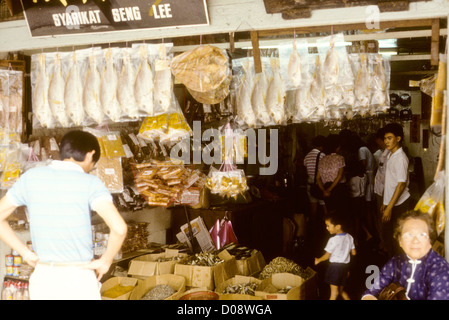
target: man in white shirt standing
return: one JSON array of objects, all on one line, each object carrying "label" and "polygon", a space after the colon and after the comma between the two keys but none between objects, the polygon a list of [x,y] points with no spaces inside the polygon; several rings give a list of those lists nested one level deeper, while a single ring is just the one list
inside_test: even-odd
[{"label": "man in white shirt standing", "polygon": [[390,152],[388,156],[388,160],[386,165],[384,190],[383,197],[383,205],[381,206],[382,222],[383,227],[382,233],[383,243],[388,254],[391,256],[399,253],[399,249],[393,237],[393,231],[398,218],[410,208],[409,178],[408,171],[409,160],[402,148],[402,144],[404,135],[402,126],[397,123],[389,123],[384,128],[384,140],[386,147]]}]

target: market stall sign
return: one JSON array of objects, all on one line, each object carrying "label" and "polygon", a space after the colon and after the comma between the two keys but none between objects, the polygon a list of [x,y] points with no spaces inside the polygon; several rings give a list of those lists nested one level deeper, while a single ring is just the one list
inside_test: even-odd
[{"label": "market stall sign", "polygon": [[64,35],[145,29],[209,25],[209,18],[207,10],[206,0],[101,0],[21,0],[27,21],[32,37]]}]

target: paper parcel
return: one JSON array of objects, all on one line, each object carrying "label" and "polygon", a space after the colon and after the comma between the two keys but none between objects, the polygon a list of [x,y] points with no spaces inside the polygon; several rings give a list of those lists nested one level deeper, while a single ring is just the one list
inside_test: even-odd
[{"label": "paper parcel", "polygon": [[102,300],[128,300],[130,296],[132,291],[138,284],[138,279],[127,277],[112,277],[103,283],[100,290]]},{"label": "paper parcel", "polygon": [[144,280],[139,280],[139,283],[132,292],[128,300],[141,300],[150,290],[159,285],[167,285],[173,288],[176,292],[172,295],[163,300],[177,300],[184,294],[185,288],[185,279],[181,276],[170,274],[166,274],[162,275],[153,276],[149,277]]},{"label": "paper parcel", "polygon": [[153,254],[149,254],[137,257],[130,262],[128,270],[128,275],[133,277],[142,279],[151,276],[155,275],[172,274],[174,273],[174,266],[182,259],[188,256],[186,253],[181,253],[177,250],[170,249],[166,249],[164,253]]},{"label": "paper parcel", "polygon": [[223,262],[213,266],[186,265],[181,261],[175,265],[175,269],[174,274],[184,276],[186,279],[186,286],[191,287],[203,287],[212,290],[221,283],[235,276],[238,272],[235,258],[228,253],[225,249],[217,255],[223,260]]},{"label": "paper parcel", "polygon": [[269,278],[262,280],[255,293],[256,296],[260,296],[265,300],[303,300],[301,292],[305,292],[302,287],[305,281],[302,277],[289,273],[275,273]]},{"label": "paper parcel", "polygon": [[[190,227],[194,236],[198,243],[201,248],[202,252],[210,252],[216,250],[215,245],[205,224],[201,217],[198,217],[190,221]],[[179,241],[188,245],[191,251],[192,249],[192,245],[190,241],[189,230],[189,224],[186,223],[180,227],[181,231],[176,236]]]}]

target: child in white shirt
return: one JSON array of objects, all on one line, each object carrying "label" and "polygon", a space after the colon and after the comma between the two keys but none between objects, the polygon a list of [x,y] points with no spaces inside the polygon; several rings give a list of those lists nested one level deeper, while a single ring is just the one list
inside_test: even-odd
[{"label": "child in white shirt", "polygon": [[325,280],[330,286],[331,293],[330,296],[330,300],[336,300],[339,294],[345,300],[350,300],[349,295],[343,290],[349,273],[350,254],[355,255],[356,253],[353,237],[349,234],[343,231],[341,220],[336,216],[330,216],[325,219],[326,228],[331,235],[336,235],[329,239],[325,249],[326,253],[319,258],[315,258],[315,265],[327,260],[330,262],[325,275]]}]

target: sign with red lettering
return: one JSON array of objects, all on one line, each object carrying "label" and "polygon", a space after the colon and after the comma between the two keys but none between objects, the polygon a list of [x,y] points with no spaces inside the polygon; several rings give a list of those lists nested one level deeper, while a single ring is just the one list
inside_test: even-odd
[{"label": "sign with red lettering", "polygon": [[209,25],[209,18],[207,9],[206,0],[96,0],[21,0],[28,25],[32,36],[35,37],[89,33],[159,28],[180,27]]}]

